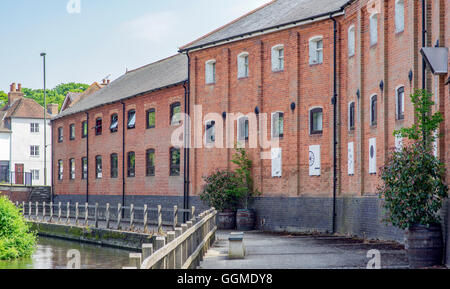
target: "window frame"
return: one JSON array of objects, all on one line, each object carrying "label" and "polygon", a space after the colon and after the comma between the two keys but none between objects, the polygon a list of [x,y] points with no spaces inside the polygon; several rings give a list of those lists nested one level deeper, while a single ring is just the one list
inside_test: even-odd
[{"label": "window frame", "polygon": [[30,133],[39,133],[40,131],[40,127],[39,123],[30,123]]},{"label": "window frame", "polygon": [[[316,65],[323,64],[324,60],[324,40],[323,36],[314,36],[309,39],[309,64],[312,65]],[[323,47],[318,47],[319,45],[317,44],[321,43]]]},{"label": "window frame", "polygon": [[40,171],[36,169],[32,169],[34,170],[31,170],[32,178],[33,181],[39,181],[40,179]]},{"label": "window frame", "polygon": [[180,120],[179,118],[178,122],[174,122],[173,119],[176,114],[175,115],[174,110],[177,106],[178,107],[180,108],[180,112],[179,114],[181,115],[181,102],[178,101],[173,103],[170,106],[170,125],[173,126],[180,126],[182,121],[180,116]]},{"label": "window frame", "polygon": [[237,56],[238,72],[238,79],[247,78],[249,77],[249,53],[247,52],[242,52]]},{"label": "window frame", "polygon": [[30,156],[33,157],[40,157],[40,149],[39,145],[30,145]]},{"label": "window frame", "polygon": [[70,124],[69,129],[69,137],[70,141],[76,140],[75,139],[76,137],[75,132],[76,134],[75,128],[75,124]]},{"label": "window frame", "polygon": [[[405,86],[400,86],[396,88],[396,119],[399,120],[404,120],[405,116],[404,111],[405,105],[404,101],[405,97]],[[402,93],[402,97],[400,97],[400,93]]]},{"label": "window frame", "polygon": [[[155,176],[156,168],[155,164],[156,154],[155,149],[147,149],[146,152],[146,175],[147,177],[151,177]],[[149,154],[152,154],[153,156],[153,161],[152,165],[149,164],[151,159],[149,158]]]},{"label": "window frame", "polygon": [[[103,129],[103,124],[102,117],[99,117],[95,119],[95,135],[98,136],[102,135]],[[100,121],[100,126],[99,124]]]},{"label": "window frame", "polygon": [[[82,180],[86,180],[88,177],[88,161],[87,157],[82,157],[81,160],[81,176]],[[86,167],[85,165],[86,163]]]},{"label": "window frame", "polygon": [[[214,59],[212,59],[205,62],[205,84],[209,85],[217,83],[216,82],[216,60]],[[208,74],[209,73],[212,75],[208,76]]]},{"label": "window frame", "polygon": [[81,129],[81,136],[82,138],[86,138],[88,134],[88,125],[87,120],[83,121],[82,120]]},{"label": "window frame", "polygon": [[[395,33],[397,34],[405,31],[405,1],[403,0],[396,0],[395,3],[395,13],[394,17],[395,27]],[[398,16],[397,16],[399,12],[402,12],[401,18],[399,20]],[[401,11],[398,11],[399,7],[401,7]],[[401,22],[401,26],[399,26],[400,24]],[[401,4],[401,5],[399,4],[400,2]]]},{"label": "window frame", "polygon": [[[169,153],[169,175],[172,177],[181,175],[181,165],[180,167],[181,161],[181,151],[179,148],[171,147]],[[174,164],[173,161],[174,152],[178,152],[178,164]]]},{"label": "window frame", "polygon": [[58,143],[62,143],[64,139],[63,134],[63,127],[58,127]]},{"label": "window frame", "polygon": [[[349,27],[348,32],[348,57],[350,58],[356,55],[356,26],[353,24]],[[352,40],[352,41],[349,40],[353,39]]]},{"label": "window frame", "polygon": [[[285,119],[284,118],[284,112],[280,111],[276,111],[271,114],[271,138],[274,139],[283,139],[284,137],[284,123]],[[273,116],[278,115],[278,121],[281,114],[282,118],[282,121],[283,119],[282,126],[282,131],[280,134],[280,126],[277,131],[278,135],[275,134],[275,117]]]},{"label": "window frame", "polygon": [[95,165],[96,179],[102,179],[103,177],[103,171],[102,156],[96,156],[95,159]]},{"label": "window frame", "polygon": [[[322,135],[323,133],[323,116],[324,116],[322,107],[312,107],[309,112],[310,122],[310,135]],[[322,129],[320,130],[315,130],[314,127],[314,117],[315,113],[319,113],[319,111],[322,115],[322,121],[321,125]]]},{"label": "window frame", "polygon": [[[370,46],[376,46],[378,43],[379,25],[378,17],[379,13],[372,13],[369,18],[369,32]],[[372,27],[375,24],[375,32],[373,32]]]},{"label": "window frame", "polygon": [[[348,106],[348,127],[349,131],[351,131],[355,130],[356,126],[356,103],[355,101],[351,101]],[[352,109],[353,107],[353,111]]]},{"label": "window frame", "polygon": [[[279,44],[274,46],[271,48],[272,56],[272,60],[271,58],[272,64],[272,72],[277,72],[284,71],[285,67],[285,49],[283,44]],[[282,56],[280,56],[280,51],[284,52]]]},{"label": "window frame", "polygon": [[[378,114],[378,105],[377,94],[373,94],[370,98],[370,125],[374,127],[377,126]],[[374,106],[374,102],[375,100],[375,104]]]},{"label": "window frame", "polygon": [[[151,129],[156,128],[156,110],[155,108],[151,108],[146,111],[146,129]],[[149,125],[149,116],[152,112],[154,115],[154,123],[151,127],[151,125]]]},{"label": "window frame", "polygon": [[63,179],[64,168],[63,165],[63,160],[58,160],[58,181],[62,181]]},{"label": "window frame", "polygon": [[[237,140],[240,141],[245,141],[245,142],[249,140],[249,120],[248,116],[242,116],[237,119]],[[243,119],[245,120],[244,127],[244,139],[241,138],[241,126],[240,126],[242,118]]]},{"label": "window frame", "polygon": [[[127,177],[130,178],[135,178],[136,176],[136,153],[133,151],[131,151],[127,153]],[[135,158],[134,159],[133,162],[131,161],[131,157]],[[130,165],[133,163],[133,166]]]},{"label": "window frame", "polygon": [[[119,128],[119,117],[117,113],[115,113],[111,115],[110,120],[110,132],[113,133],[117,133]],[[117,122],[114,129],[113,126],[114,122]]]},{"label": "window frame", "polygon": [[[214,120],[207,120],[205,123],[205,140],[206,144],[211,144],[215,143],[216,139],[215,137],[216,133],[215,129],[216,121]],[[212,129],[212,135],[210,131],[210,130]]]},{"label": "window frame", "polygon": [[[136,110],[134,109],[130,109],[127,113],[127,128],[128,130],[135,129],[136,127],[137,117]],[[134,124],[130,125],[130,123],[133,118],[134,115]]]},{"label": "window frame", "polygon": [[75,160],[76,159],[72,158],[70,159],[69,160],[69,179],[71,180],[75,180],[76,176],[76,167]]},{"label": "window frame", "polygon": [[119,174],[118,166],[119,160],[118,154],[116,153],[112,153],[110,156],[110,178],[113,179],[117,179]]}]

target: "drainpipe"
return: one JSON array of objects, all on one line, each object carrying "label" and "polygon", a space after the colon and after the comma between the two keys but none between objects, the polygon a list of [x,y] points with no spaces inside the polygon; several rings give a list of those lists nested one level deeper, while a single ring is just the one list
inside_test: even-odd
[{"label": "drainpipe", "polygon": [[333,22],[333,34],[334,32],[333,39],[333,96],[332,100],[333,108],[333,208],[332,215],[333,213],[332,220],[332,234],[336,233],[336,207],[337,185],[337,99],[338,95],[337,88],[337,22],[335,18],[330,13],[330,18]]},{"label": "drainpipe", "polygon": [[[426,47],[426,38],[427,32],[426,19],[426,15],[427,11],[426,6],[427,5],[426,0],[422,0],[422,47]],[[426,65],[425,56],[422,56],[422,89],[425,90],[426,88]],[[426,134],[424,131],[423,136],[423,140],[425,144],[426,142]]]},{"label": "drainpipe", "polygon": [[[122,100],[120,103],[122,104],[123,111],[122,120],[122,130],[123,128],[122,135],[122,206],[125,206],[125,191],[126,187],[125,170],[125,124],[125,104]],[[122,215],[124,212],[125,211],[122,211]]]},{"label": "drainpipe", "polygon": [[89,112],[85,112],[87,118],[86,121],[87,128],[86,143],[86,156],[87,160],[86,183],[86,203],[89,203]]},{"label": "drainpipe", "polygon": [[[185,51],[188,59],[188,77],[187,81],[183,85],[185,92],[185,108],[184,106],[185,117],[184,128],[185,126],[184,137],[184,181],[184,209],[188,209],[190,204],[189,205],[190,189],[190,129],[190,121],[188,121],[190,114],[190,75],[191,61],[189,51]],[[184,221],[187,221],[188,217],[187,213],[183,213]]]}]

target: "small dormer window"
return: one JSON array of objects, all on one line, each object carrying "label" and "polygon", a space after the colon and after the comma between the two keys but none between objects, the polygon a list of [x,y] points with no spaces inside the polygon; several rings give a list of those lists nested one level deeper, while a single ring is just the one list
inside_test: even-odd
[{"label": "small dormer window", "polygon": [[216,81],[216,61],[214,60],[210,60],[205,63],[205,80],[206,84],[214,84]]},{"label": "small dormer window", "polygon": [[245,52],[238,55],[238,78],[244,78],[249,76],[249,54]]},{"label": "small dormer window", "polygon": [[273,47],[272,48],[272,71],[277,72],[275,71],[280,71],[284,70],[284,46],[282,45],[278,45]]},{"label": "small dormer window", "polygon": [[322,36],[317,36],[310,39],[309,44],[310,49],[309,53],[310,59],[309,63],[312,65],[315,64],[319,64],[323,63],[323,40]]}]

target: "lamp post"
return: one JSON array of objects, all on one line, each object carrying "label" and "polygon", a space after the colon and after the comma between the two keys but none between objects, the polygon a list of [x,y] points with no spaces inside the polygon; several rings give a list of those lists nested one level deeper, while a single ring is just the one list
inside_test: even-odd
[{"label": "lamp post", "polygon": [[44,58],[43,59],[43,71],[44,91],[44,186],[47,186],[47,141],[46,136],[47,138],[47,131],[46,133],[47,127],[47,113],[46,92],[46,52],[45,54],[44,52],[39,55]]}]

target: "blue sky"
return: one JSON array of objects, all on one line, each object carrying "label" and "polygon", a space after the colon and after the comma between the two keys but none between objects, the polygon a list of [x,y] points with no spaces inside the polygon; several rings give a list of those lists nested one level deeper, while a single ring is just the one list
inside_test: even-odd
[{"label": "blue sky", "polygon": [[[21,83],[24,87],[35,88],[42,88],[42,60],[39,54],[44,50],[47,54],[47,86],[51,88],[58,84],[73,81],[87,83],[98,81],[109,75],[112,81],[129,69],[133,69],[176,53],[177,48],[270,1],[268,0],[37,0],[0,0],[0,90],[7,92],[12,82]],[[80,1],[81,7],[80,13],[68,13],[67,6],[69,1]]]}]

